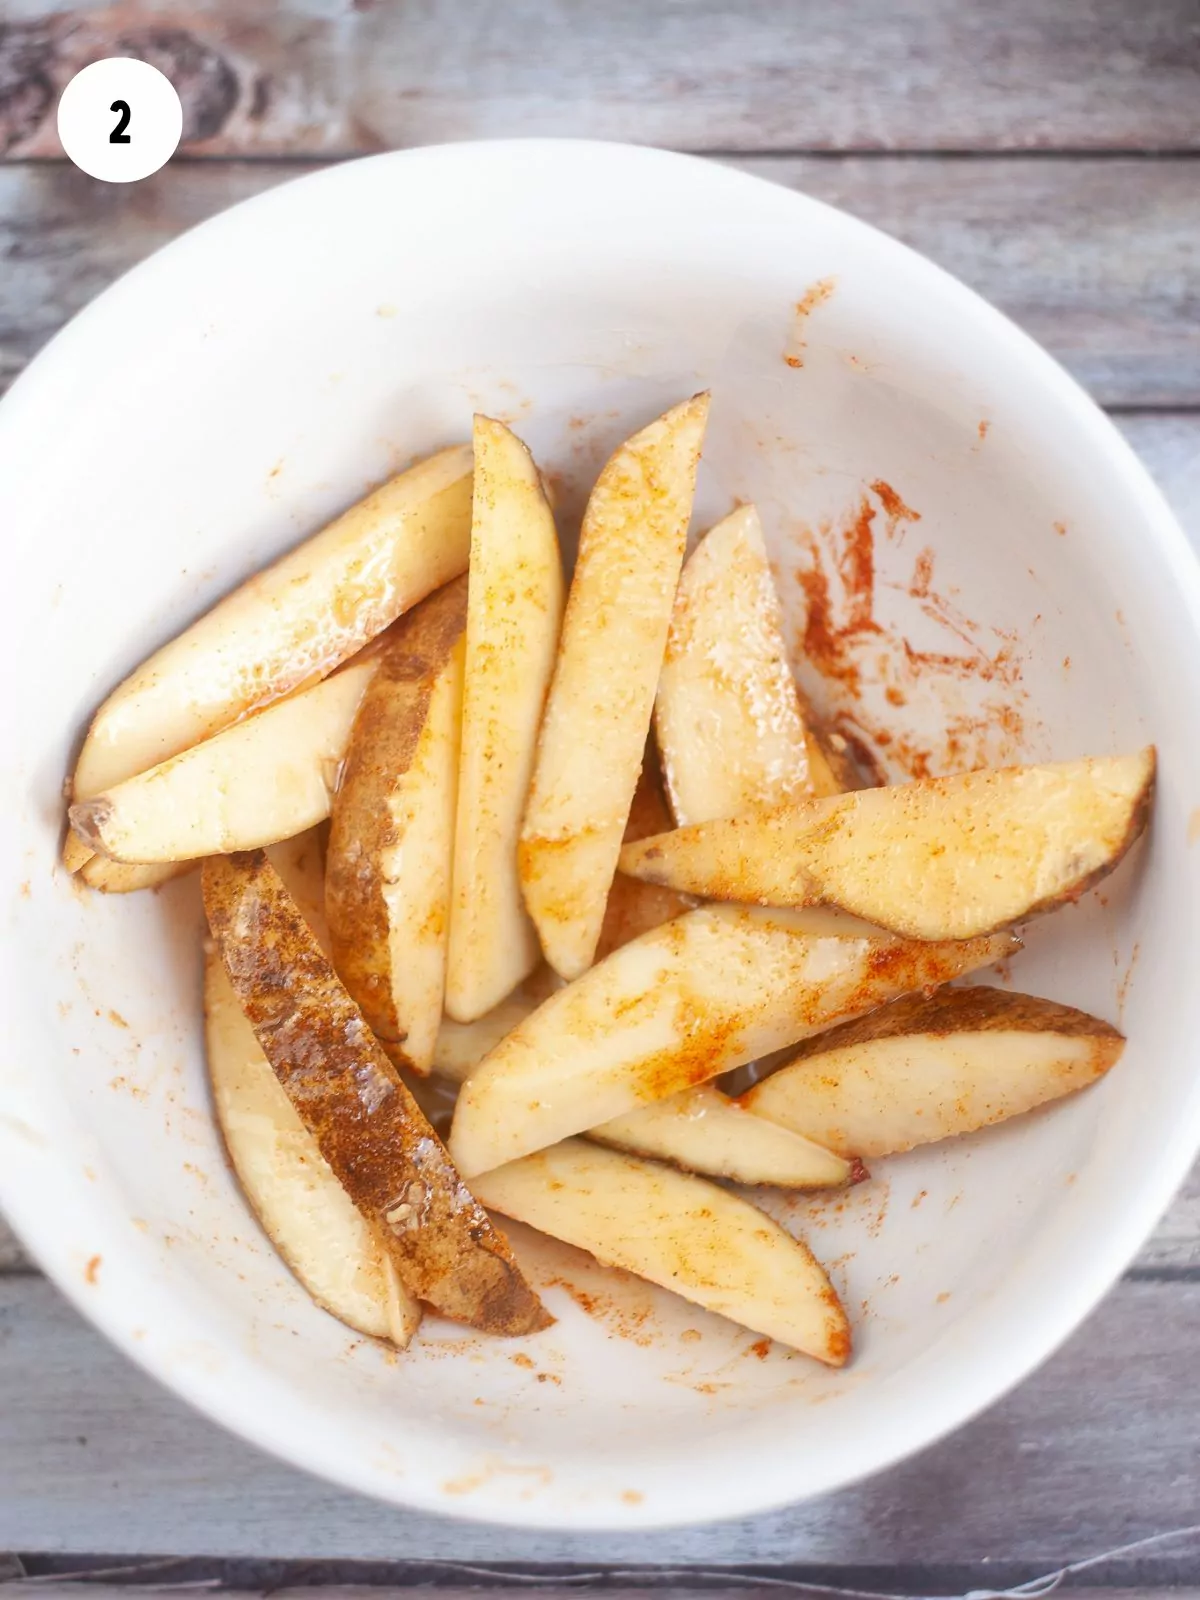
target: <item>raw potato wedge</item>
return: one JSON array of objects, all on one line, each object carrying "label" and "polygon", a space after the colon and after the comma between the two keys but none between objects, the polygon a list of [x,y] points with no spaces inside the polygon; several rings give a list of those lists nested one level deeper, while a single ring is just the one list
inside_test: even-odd
[{"label": "raw potato wedge", "polygon": [[929,988],[1014,953],[1020,942],[1009,935],[951,944],[915,943],[858,931],[818,932],[838,919],[731,907],[706,907],[683,915],[627,945],[544,1003],[490,1052],[460,1091],[449,1147],[463,1175],[472,1176],[679,1092],[910,991]]},{"label": "raw potato wedge", "polygon": [[280,1085],[240,1007],[219,956],[212,952],[206,956],[204,1001],[209,1074],[215,1112],[232,1164],[252,1210],[282,1258],[319,1306],[355,1330],[406,1348],[420,1321],[420,1305],[405,1291],[387,1249],[347,1196]]},{"label": "raw potato wedge", "polygon": [[73,799],[85,800],[142,773],[215,734],[247,714],[328,675],[414,603],[467,568],[471,509],[471,449],[465,445],[442,451],[390,480],[317,534],[250,579],[144,663],[109,696],[95,716],[81,752],[73,780]]},{"label": "raw potato wedge", "polygon": [[849,1322],[828,1277],[807,1248],[747,1201],[701,1178],[572,1139],[488,1173],[476,1185],[485,1205],[592,1254],[604,1264],[623,1268],[751,1329],[839,1368],[852,1351]]},{"label": "raw potato wedge", "polygon": [[183,861],[145,865],[136,865],[117,862],[89,851],[78,871],[79,878],[91,888],[106,893],[128,893],[155,888],[199,866],[199,861]]},{"label": "raw potato wedge", "polygon": [[259,851],[208,859],[201,874],[209,924],[238,999],[291,1102],[352,1201],[384,1241],[409,1292],[448,1317],[496,1334],[524,1334],[543,1328],[551,1321],[522,1275],[507,1244],[465,1186],[432,1129],[369,1029],[265,855]]},{"label": "raw potato wedge", "polygon": [[535,770],[521,835],[519,866],[523,894],[549,963],[568,980],[580,976],[594,958],[626,822],[639,773],[683,554],[710,399],[703,393],[666,413],[615,451],[596,482],[583,519],[578,560],[567,602],[560,646],[540,734]]},{"label": "raw potato wedge", "polygon": [[828,764],[818,755],[819,771],[810,770],[809,740],[800,697],[789,666],[782,631],[782,611],[770,569],[758,514],[753,505],[743,505],[710,530],[686,561],[676,596],[655,705],[655,730],[667,795],[676,822],[682,826],[836,790]]},{"label": "raw potato wedge", "polygon": [[[669,1162],[685,1170],[747,1184],[769,1184],[785,1188],[835,1187],[851,1180],[851,1165],[836,1154],[750,1114],[711,1085],[703,1084],[590,1129],[587,1136],[615,1148]],[[485,1057],[536,1008],[536,1003],[519,991],[474,1024],[444,1023],[435,1054],[434,1071],[461,1085]]]},{"label": "raw potato wedge", "polygon": [[465,576],[432,595],[394,625],[355,717],[339,786],[333,801],[326,874],[326,907],[337,972],[392,1061],[423,1076],[429,1072],[442,1011],[461,716],[467,594]]},{"label": "raw potato wedge", "polygon": [[526,977],[542,958],[537,933],[524,905],[517,866],[517,846],[562,619],[564,582],[556,527],[534,463],[524,444],[504,424],[477,415],[474,426],[475,466],[461,756],[445,1010],[464,1023],[484,1015]]},{"label": "raw potato wedge", "polygon": [[626,846],[621,855],[621,870],[645,880],[712,898],[784,907],[826,903],[907,937],[932,940],[970,938],[1073,901],[1113,870],[1148,823],[1154,787],[1155,751],[1151,746],[1136,754],[1047,765],[986,770],[854,793],[703,824]]},{"label": "raw potato wedge", "polygon": [[297,693],[154,768],[70,809],[71,825],[90,847],[116,861],[130,863],[191,862],[200,857],[258,847],[299,833],[329,816],[331,799],[358,705],[378,663],[378,654],[370,653],[364,661],[352,663],[322,682]]},{"label": "raw potato wedge", "polygon": [[[595,957],[598,962],[614,950],[693,907],[693,901],[672,891],[617,873],[610,887]],[[662,791],[652,740],[647,746],[624,834],[626,844],[671,828],[671,820]]]},{"label": "raw potato wedge", "polygon": [[686,1171],[749,1185],[762,1184],[791,1189],[836,1187],[849,1182],[853,1172],[848,1160],[815,1142],[758,1118],[759,1125],[784,1138],[762,1138],[749,1112],[710,1084],[703,1084],[590,1129],[587,1137],[616,1149],[668,1162]]},{"label": "raw potato wedge", "polygon": [[[420,1306],[404,1289],[394,1263],[378,1236],[349,1199],[279,1083],[241,1009],[219,955],[213,949],[206,954],[204,999],[208,1066],[215,1112],[235,1171],[253,1211],[284,1261],[318,1304],[353,1329],[406,1348],[420,1321]],[[322,894],[320,848],[314,832],[274,848],[270,855],[306,918],[319,913]]]},{"label": "raw potato wedge", "polygon": [[947,988],[930,998],[909,997],[810,1040],[789,1063],[742,1096],[745,1109],[848,1155],[879,1157],[969,1132],[1006,1119],[1081,1089],[1105,1074],[1120,1057],[1125,1041],[1115,1028],[1083,1012],[1048,1000],[987,987]]}]

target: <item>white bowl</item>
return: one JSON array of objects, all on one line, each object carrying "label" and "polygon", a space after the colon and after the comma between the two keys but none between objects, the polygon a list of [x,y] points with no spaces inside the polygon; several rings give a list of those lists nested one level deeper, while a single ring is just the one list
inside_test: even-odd
[{"label": "white bowl", "polygon": [[[1048,1354],[1096,1303],[1151,1229],[1200,1144],[1198,939],[1200,755],[1200,589],[1191,552],[1144,472],[1105,419],[1046,355],[964,288],[901,246],[834,210],[715,165],[637,148],[524,141],[439,148],[355,162],[279,188],[200,227],[124,278],[54,340],[0,407],[0,523],[9,534],[2,637],[3,763],[11,832],[3,857],[5,1050],[0,1068],[0,1201],[38,1260],[89,1318],[163,1382],[248,1439],[333,1480],[415,1508],[558,1528],[644,1527],[747,1514],[839,1486],[925,1445],[992,1401]],[[207,1105],[198,1008],[200,913],[194,880],[131,899],[79,895],[56,866],[63,775],[91,709],[132,665],[243,577],[412,456],[466,434],[475,407],[509,416],[575,505],[608,448],[670,402],[708,384],[715,395],[697,527],[745,497],[760,504],[794,618],[804,529],[842,528],[873,508],[881,634],[863,636],[905,685],[906,705],[866,707],[936,761],[1111,752],[1156,741],[1162,770],[1151,840],[1097,898],[1034,926],[1012,980],[1124,1023],[1127,1057],[1097,1090],[1020,1124],[892,1162],[852,1196],[791,1208],[847,1295],[857,1329],[857,1357],[842,1375],[776,1349],[757,1360],[753,1336],[561,1251],[531,1249],[550,1302],[560,1321],[520,1352],[439,1324],[402,1360],[354,1337],[308,1302],[260,1234],[227,1170]],[[905,663],[902,635],[919,651],[974,659],[976,667]],[[873,483],[885,481],[921,520],[889,519]],[[910,581],[925,546],[934,552],[929,596]],[[995,682],[980,677],[979,651],[1001,658]],[[973,722],[1003,701],[1007,722]]]}]

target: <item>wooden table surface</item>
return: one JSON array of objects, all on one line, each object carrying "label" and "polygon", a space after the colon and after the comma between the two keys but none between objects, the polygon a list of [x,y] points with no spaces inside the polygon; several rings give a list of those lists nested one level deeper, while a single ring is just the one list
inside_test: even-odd
[{"label": "wooden table surface", "polygon": [[[834,202],[902,237],[982,291],[1040,339],[1112,413],[1200,545],[1200,5],[1192,0],[601,0],[140,0],[54,11],[41,0],[0,0],[0,385],[7,385],[49,336],[114,276],[193,223],[319,162],[434,140],[520,134],[586,135],[666,145],[710,155]],[[233,1587],[480,1582],[479,1567],[552,1588],[602,1570],[628,1592],[652,1583],[807,1581],[914,1595],[999,1587],[1114,1547],[1200,1522],[1200,1179],[1195,1174],[1141,1257],[1097,1314],[1033,1379],[955,1437],[869,1483],[764,1519],[654,1535],[569,1537],[465,1526],[398,1512],[333,1490],[255,1453],[186,1409],[106,1346],[38,1274],[0,1224],[0,1553],[0,1580],[110,1568],[109,1585],[216,1578]],[[159,175],[127,188],[96,183],[62,161],[53,128],[57,92],[79,65],[116,52],[144,56],[172,76],[185,102],[185,148]],[[1178,1537],[1114,1558],[1076,1581],[1117,1592],[1200,1585],[1200,1537]]]}]

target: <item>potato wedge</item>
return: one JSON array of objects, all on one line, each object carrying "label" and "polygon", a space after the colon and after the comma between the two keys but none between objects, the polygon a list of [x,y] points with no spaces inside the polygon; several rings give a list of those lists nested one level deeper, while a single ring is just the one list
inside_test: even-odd
[{"label": "potato wedge", "polygon": [[682,826],[836,790],[828,765],[822,759],[816,775],[809,765],[809,736],[783,639],[782,616],[757,511],[749,504],[741,506],[707,533],[685,563],[677,591],[656,698],[654,724],[667,795],[676,822]]},{"label": "potato wedge", "polygon": [[753,1205],[710,1182],[654,1163],[570,1139],[484,1175],[476,1187],[488,1207],[593,1254],[600,1262],[630,1271],[693,1302],[835,1367],[844,1365],[852,1347],[847,1315],[824,1271],[808,1249]]},{"label": "potato wedge", "polygon": [[78,870],[78,877],[91,888],[104,893],[128,893],[155,888],[198,867],[200,861],[183,861],[145,865],[135,865],[118,862],[90,851]]},{"label": "potato wedge", "polygon": [[1134,755],[982,771],[845,795],[697,825],[624,847],[620,869],[643,880],[710,897],[779,907],[828,903],[906,937],[934,940],[971,938],[1073,901],[1113,870],[1148,823],[1154,787],[1155,753],[1152,746]]},{"label": "potato wedge", "polygon": [[352,1201],[383,1239],[409,1292],[449,1317],[493,1333],[525,1334],[546,1326],[551,1321],[518,1267],[506,1242],[465,1187],[437,1137],[353,1003],[263,851],[209,858],[202,872],[205,906],[212,933],[240,1004],[288,1097]]},{"label": "potato wedge", "polygon": [[326,908],[336,970],[391,1060],[422,1076],[429,1072],[442,1011],[461,719],[467,592],[465,575],[426,599],[394,625],[354,719],[339,785],[333,800],[326,870]]},{"label": "potato wedge", "polygon": [[406,1348],[420,1321],[420,1306],[405,1290],[387,1250],[347,1196],[278,1081],[240,1007],[220,957],[211,951],[206,957],[204,1001],[208,1065],[214,1110],[235,1172],[253,1212],[283,1260],[319,1306],[355,1330]]},{"label": "potato wedge", "polygon": [[[346,1194],[276,1078],[238,1002],[218,953],[211,949],[206,953],[204,998],[208,1068],[215,1112],[233,1167],[253,1211],[282,1258],[319,1305],[355,1330],[406,1348],[420,1321],[420,1305],[405,1290],[389,1253]],[[324,939],[321,849],[316,829],[273,847],[268,855],[315,936]]]},{"label": "potato wedge", "polygon": [[544,1003],[490,1052],[461,1090],[448,1145],[463,1175],[472,1176],[681,1091],[904,993],[933,986],[1010,954],[1020,945],[1011,935],[953,944],[912,943],[883,934],[812,930],[837,925],[836,918],[728,907],[704,907],[672,921],[625,946]]},{"label": "potato wedge", "polygon": [[578,977],[593,960],[648,732],[675,591],[681,567],[709,401],[704,393],[669,411],[620,447],[599,475],[584,516],[577,565],[567,601],[561,641],[545,711],[518,856],[522,889],[548,962],[567,979]]},{"label": "potato wedge", "polygon": [[299,833],[329,816],[331,798],[358,706],[379,660],[373,653],[310,688],[298,692],[141,775],[70,808],[71,825],[91,848],[115,861],[127,863],[191,862],[200,857],[258,847]]},{"label": "potato wedge", "polygon": [[[595,958],[600,961],[614,950],[667,921],[693,908],[692,899],[617,872],[611,882]],[[671,827],[671,819],[663,793],[653,741],[649,741],[623,836],[626,843],[653,835]]]},{"label": "potato wedge", "polygon": [[[764,1184],[797,1189],[835,1187],[851,1180],[851,1164],[824,1148],[759,1118],[756,1125],[745,1110],[708,1083],[635,1110],[589,1130],[587,1136],[610,1147],[668,1162],[684,1170],[746,1184]],[[520,990],[473,1024],[445,1023],[438,1039],[433,1070],[457,1084],[464,1083],[486,1055],[534,1011],[537,1003]],[[772,1137],[762,1138],[762,1131],[770,1126]]]},{"label": "potato wedge", "polygon": [[986,987],[947,988],[930,998],[908,997],[808,1041],[789,1063],[748,1091],[740,1100],[745,1109],[850,1156],[880,1157],[977,1130],[1076,1091],[1102,1077],[1119,1058],[1125,1041],[1115,1028],[1083,1012],[1043,999]]},{"label": "potato wedge", "polygon": [[[420,1321],[420,1305],[405,1290],[392,1260],[376,1233],[352,1204],[277,1080],[239,1004],[219,955],[212,949],[206,954],[204,998],[208,1065],[215,1112],[233,1167],[254,1213],[286,1264],[320,1306],[355,1330],[406,1348]],[[306,917],[319,912],[323,889],[319,845],[313,832],[272,849],[272,859]]]},{"label": "potato wedge", "polygon": [[93,720],[74,773],[73,799],[86,800],[142,773],[220,731],[242,717],[328,675],[416,601],[467,569],[471,498],[471,450],[465,445],[442,451],[393,478],[311,538],[253,577],[145,662],[108,697]]},{"label": "potato wedge", "polygon": [[710,1084],[702,1084],[589,1129],[587,1137],[612,1148],[666,1162],[690,1172],[749,1185],[765,1184],[787,1189],[834,1188],[848,1183],[853,1173],[849,1161],[812,1140],[758,1118],[762,1127],[771,1127],[773,1134],[786,1134],[786,1139],[765,1139],[749,1124],[750,1113]]},{"label": "potato wedge", "polygon": [[556,525],[533,460],[523,443],[502,423],[477,415],[474,426],[475,468],[461,757],[445,1004],[448,1015],[463,1023],[478,1018],[504,998],[542,959],[538,936],[524,904],[517,866],[517,846],[562,619],[564,582]]}]

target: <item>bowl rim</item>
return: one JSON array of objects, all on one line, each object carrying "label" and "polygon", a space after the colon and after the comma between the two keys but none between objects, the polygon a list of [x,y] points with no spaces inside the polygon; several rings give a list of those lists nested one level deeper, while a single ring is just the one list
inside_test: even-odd
[{"label": "bowl rim", "polygon": [[[720,1497],[677,1496],[674,1509],[499,1500],[484,1489],[467,1506],[444,1495],[428,1480],[394,1479],[369,1466],[332,1461],[314,1443],[290,1385],[281,1381],[272,1419],[262,1400],[247,1412],[227,1369],[219,1375],[171,1364],[158,1341],[136,1341],[116,1298],[85,1287],[62,1245],[54,1208],[42,1206],[25,1176],[31,1162],[16,1162],[14,1177],[0,1162],[0,1200],[22,1244],[74,1307],[129,1358],[168,1389],[248,1443],[327,1481],[395,1505],[462,1521],[566,1532],[670,1529],[767,1513],[836,1490],[882,1471],[939,1441],[1000,1399],[1062,1345],[1118,1279],[1162,1215],[1200,1150],[1199,1118],[1179,1120],[1153,1171],[1144,1173],[1116,1232],[1056,1292],[1051,1305],[1014,1332],[1001,1360],[975,1379],[968,1396],[951,1383],[923,1409],[916,1425],[884,1446],[844,1450],[837,1471],[810,1484],[803,1469],[775,1473],[772,1482],[732,1479]],[[533,137],[438,144],[369,156],[300,175],[238,202],[191,228],[130,269],[74,316],[29,363],[0,403],[0,448],[23,428],[23,416],[50,387],[69,382],[76,349],[115,311],[129,312],[129,297],[168,262],[175,270],[243,228],[250,213],[266,214],[271,205],[311,205],[323,188],[358,182],[364,169],[391,176],[440,165],[448,182],[483,159],[509,165],[515,182],[541,182],[550,166],[626,163],[634,186],[673,172],[704,170],[712,184],[769,194],[792,218],[805,211],[818,226],[833,226],[885,258],[903,256],[956,311],[1005,344],[1043,394],[1088,432],[1141,512],[1140,534],[1174,582],[1200,644],[1200,568],[1194,551],[1149,473],[1107,415],[1039,344],[959,279],[881,230],[821,200],[710,159],[617,142]],[[142,1280],[156,1314],[180,1324],[177,1295]],[[50,1188],[54,1180],[52,1155],[40,1184]]]}]

